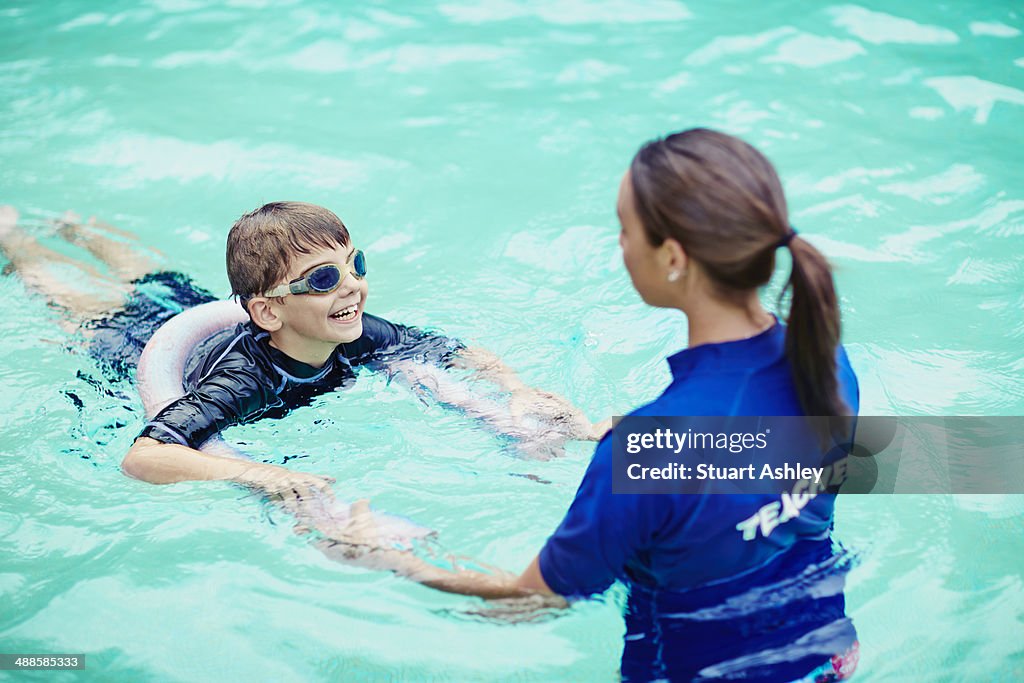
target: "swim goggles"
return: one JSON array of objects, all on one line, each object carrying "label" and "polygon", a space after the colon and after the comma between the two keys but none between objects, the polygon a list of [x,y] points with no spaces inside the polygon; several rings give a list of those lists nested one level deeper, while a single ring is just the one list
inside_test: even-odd
[{"label": "swim goggles", "polygon": [[303,276],[273,289],[263,295],[268,298],[283,297],[289,294],[303,294],[312,293],[319,294],[333,292],[350,273],[358,280],[364,279],[367,271],[365,257],[361,250],[355,249],[342,266],[331,264],[320,266]]}]

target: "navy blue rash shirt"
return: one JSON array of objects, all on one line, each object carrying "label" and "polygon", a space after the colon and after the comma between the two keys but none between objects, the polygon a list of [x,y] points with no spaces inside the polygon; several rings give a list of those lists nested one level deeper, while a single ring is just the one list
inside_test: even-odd
[{"label": "navy blue rash shirt", "polygon": [[179,444],[198,449],[212,436],[233,425],[250,423],[263,418],[281,418],[293,408],[308,405],[313,397],[351,384],[357,378],[353,368],[365,365],[376,366],[391,360],[415,360],[444,366],[451,362],[453,355],[465,347],[458,341],[435,333],[390,322],[364,312],[362,335],[354,342],[340,344],[324,366],[317,368],[291,358],[269,345],[270,335],[251,322],[237,325],[232,331],[217,335],[193,349],[186,369],[185,394],[162,409],[143,429],[139,436],[148,437],[167,444]]},{"label": "navy blue rash shirt", "polygon": [[[757,607],[734,608],[736,597],[775,594],[808,568],[826,566],[834,555],[830,535],[836,496],[824,493],[812,499],[794,518],[747,540],[737,526],[765,505],[779,500],[778,495],[665,495],[612,493],[612,438],[607,434],[598,446],[567,514],[539,554],[539,565],[545,581],[554,592],[567,597],[585,597],[600,593],[618,579],[629,586],[622,680],[742,680],[792,680],[803,675],[852,644],[856,634],[845,612],[841,577],[824,576],[825,588],[806,578],[803,588],[782,590],[785,599],[759,601]],[[784,348],[786,326],[778,323],[751,339],[691,347],[668,358],[672,382],[659,398],[630,414],[644,416],[803,415]],[[859,407],[859,384],[842,347],[836,352],[840,394],[855,415]]]}]

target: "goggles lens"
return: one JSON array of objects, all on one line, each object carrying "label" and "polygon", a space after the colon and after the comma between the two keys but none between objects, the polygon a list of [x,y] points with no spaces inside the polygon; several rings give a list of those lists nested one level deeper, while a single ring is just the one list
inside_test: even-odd
[{"label": "goggles lens", "polygon": [[337,288],[346,275],[350,272],[358,279],[363,279],[367,273],[365,257],[362,251],[357,249],[350,256],[344,267],[345,273],[342,273],[342,269],[335,265],[327,265],[319,267],[307,275],[305,279],[311,291],[319,293],[327,293]]},{"label": "goggles lens", "polygon": [[306,281],[310,289],[315,292],[325,293],[331,291],[337,287],[341,280],[341,273],[338,267],[334,265],[326,265],[318,268],[313,271],[306,276]]},{"label": "goggles lens", "polygon": [[362,251],[357,249],[354,252],[350,260],[353,272],[356,277],[361,279],[367,274],[365,257]]}]

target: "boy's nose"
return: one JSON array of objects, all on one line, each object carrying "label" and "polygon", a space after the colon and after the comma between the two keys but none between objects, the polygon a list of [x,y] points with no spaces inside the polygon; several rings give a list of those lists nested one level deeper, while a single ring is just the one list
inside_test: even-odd
[{"label": "boy's nose", "polygon": [[358,282],[354,276],[350,273],[346,273],[339,285],[336,291],[338,292],[340,298],[345,298],[358,288]]}]

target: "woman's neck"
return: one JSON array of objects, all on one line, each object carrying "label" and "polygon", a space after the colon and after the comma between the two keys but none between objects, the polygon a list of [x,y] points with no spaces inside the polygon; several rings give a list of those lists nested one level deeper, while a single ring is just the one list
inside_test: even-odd
[{"label": "woman's neck", "polygon": [[708,298],[687,308],[684,312],[687,316],[688,324],[688,346],[693,347],[705,344],[735,341],[751,338],[769,329],[775,322],[775,317],[765,311],[756,295],[755,293],[742,305],[729,304]]}]

